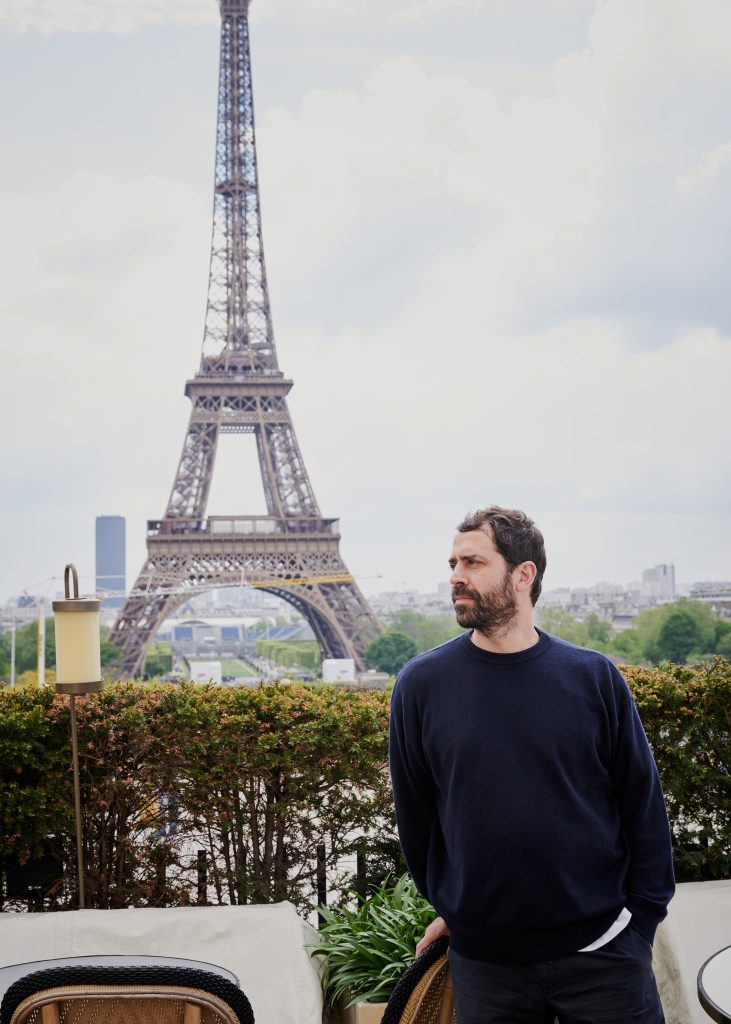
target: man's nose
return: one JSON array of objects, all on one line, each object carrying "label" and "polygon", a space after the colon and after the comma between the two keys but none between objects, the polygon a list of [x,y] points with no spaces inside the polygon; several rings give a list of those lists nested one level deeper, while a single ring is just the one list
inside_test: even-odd
[{"label": "man's nose", "polygon": [[460,568],[458,563],[452,570],[449,581],[451,586],[455,586],[456,584],[461,583],[465,581],[464,573]]}]

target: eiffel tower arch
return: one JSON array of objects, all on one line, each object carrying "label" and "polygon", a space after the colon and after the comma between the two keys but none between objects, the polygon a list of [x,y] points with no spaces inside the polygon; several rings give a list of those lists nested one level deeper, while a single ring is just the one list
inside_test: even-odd
[{"label": "eiffel tower arch", "polygon": [[[123,652],[121,672],[133,676],[142,675],[146,650],[165,618],[197,592],[215,587],[248,583],[285,599],[306,617],[325,657],[352,657],[362,670],[366,646],[381,632],[378,622],[339,553],[339,521],[321,515],[296,438],[286,399],[293,383],[279,370],[273,332],[262,239],[249,40],[248,0],[220,0],[221,32],[212,243],[202,356],[198,371],[184,389],[193,406],[182,451],[164,518],[148,522],[147,558],[109,636]],[[219,436],[224,433],[255,434],[267,515],[205,516]]]}]

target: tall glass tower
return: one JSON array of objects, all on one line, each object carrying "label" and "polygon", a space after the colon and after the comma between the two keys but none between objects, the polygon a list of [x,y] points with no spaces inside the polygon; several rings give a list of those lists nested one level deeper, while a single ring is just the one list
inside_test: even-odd
[{"label": "tall glass tower", "polygon": [[103,601],[104,607],[119,608],[124,604],[126,590],[126,526],[124,516],[100,516],[96,518],[95,544],[96,560],[96,592]]}]

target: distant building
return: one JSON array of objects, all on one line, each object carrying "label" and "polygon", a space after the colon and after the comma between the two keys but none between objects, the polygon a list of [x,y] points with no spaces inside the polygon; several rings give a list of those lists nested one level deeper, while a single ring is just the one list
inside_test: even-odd
[{"label": "distant building", "polygon": [[642,576],[642,593],[644,597],[660,601],[675,599],[675,570],[673,564],[660,564],[648,569],[644,570]]},{"label": "distant building", "polygon": [[604,581],[600,581],[591,588],[598,600],[606,602],[620,600],[624,598],[626,591],[624,587],[616,583]]},{"label": "distant building", "polygon": [[540,603],[541,607],[549,607],[568,608],[572,602],[572,597],[570,589],[561,587],[548,591],[543,591],[540,598]]},{"label": "distant building", "polygon": [[[96,520],[95,546],[96,558],[96,591],[103,602],[103,607],[112,608],[122,607],[126,590],[126,528],[124,516],[98,516]],[[107,598],[105,594],[112,595]]]},{"label": "distant building", "polygon": [[727,618],[731,618],[731,581],[699,581],[691,585],[689,597],[692,600],[708,604],[717,615]]},{"label": "distant building", "polygon": [[437,584],[437,600],[446,604],[451,604],[451,598],[452,590],[450,582],[441,582]]}]

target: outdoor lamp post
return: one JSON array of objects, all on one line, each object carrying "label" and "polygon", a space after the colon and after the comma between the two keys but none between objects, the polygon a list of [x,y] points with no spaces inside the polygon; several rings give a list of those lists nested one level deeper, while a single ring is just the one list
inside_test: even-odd
[{"label": "outdoor lamp post", "polygon": [[[83,909],[85,904],[78,746],[75,695],[96,692],[103,688],[100,660],[100,601],[94,598],[78,598],[78,573],[71,563],[65,566],[64,579],[65,599],[53,602],[56,649],[57,693],[69,694],[75,806],[79,909]],[[72,574],[74,595],[70,595],[69,580]]]}]

